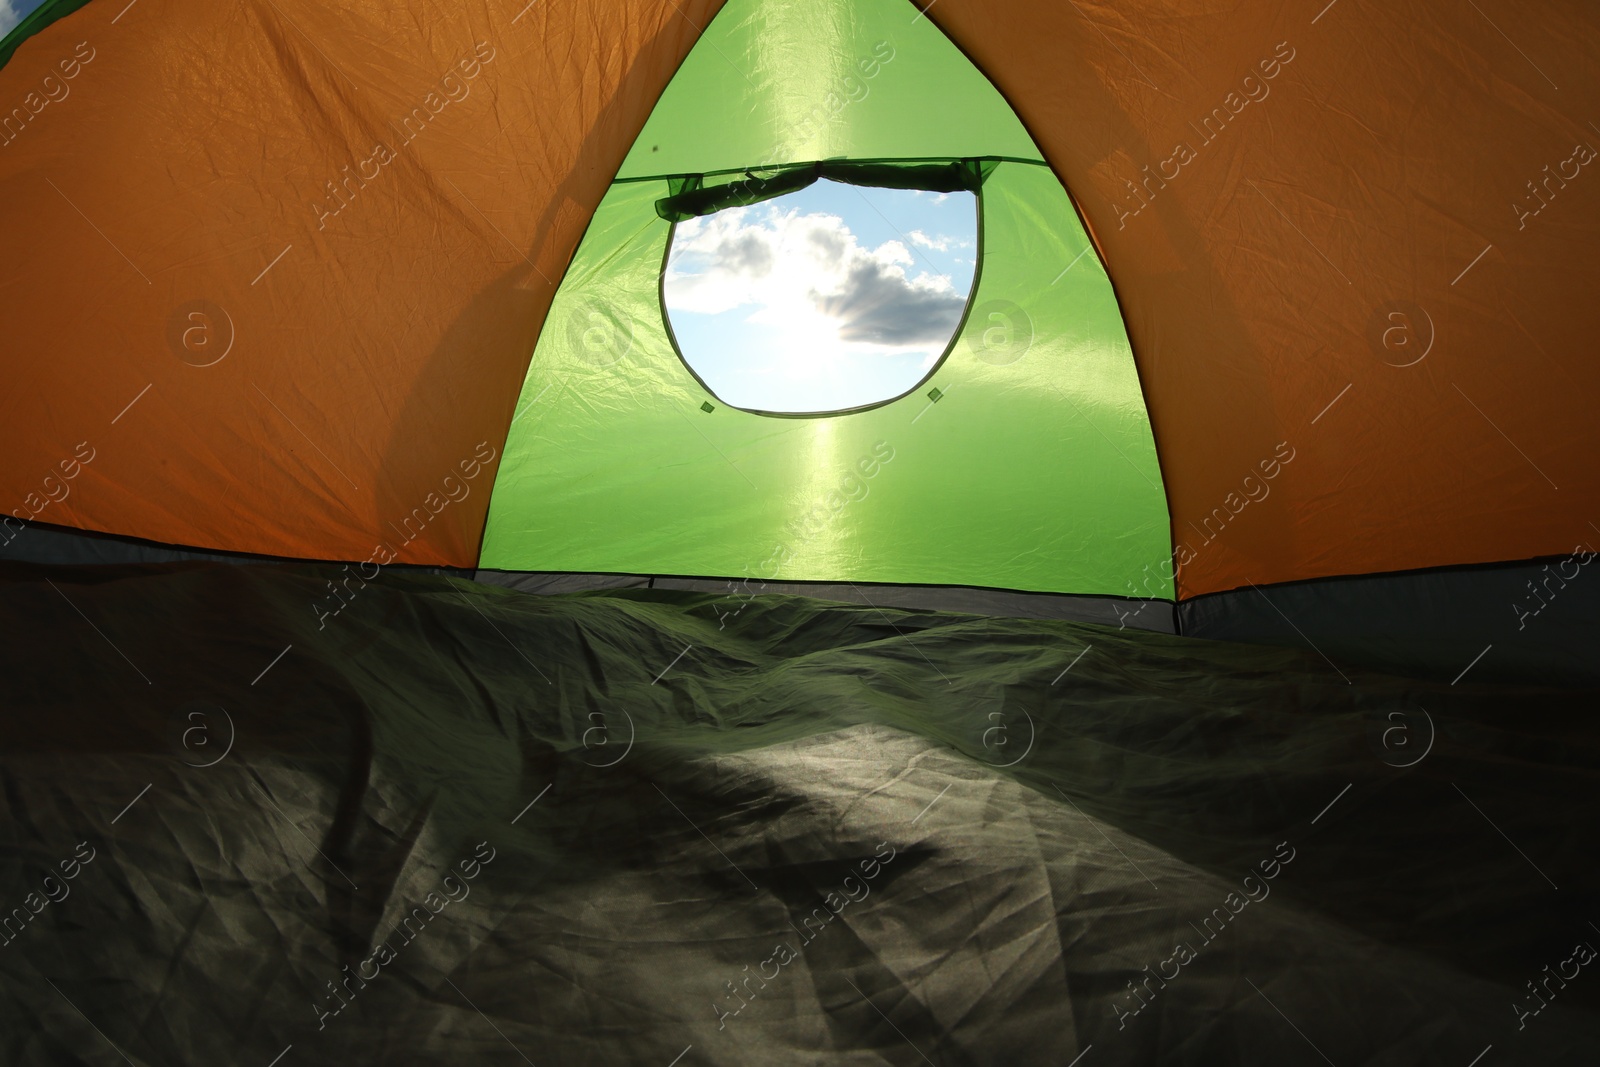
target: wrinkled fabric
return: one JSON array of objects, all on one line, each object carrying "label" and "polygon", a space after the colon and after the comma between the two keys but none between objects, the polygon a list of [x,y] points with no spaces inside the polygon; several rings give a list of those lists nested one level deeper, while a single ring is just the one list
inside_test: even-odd
[{"label": "wrinkled fabric", "polygon": [[[918,5],[998,87],[1079,204],[1118,291],[1150,413],[1169,501],[1180,598],[1274,582],[1561,555],[1593,537],[1600,471],[1592,461],[1600,366],[1586,357],[1600,328],[1591,251],[1600,232],[1594,167],[1600,132],[1591,103],[1600,93],[1600,20],[1592,3],[1500,0],[1462,4],[1171,0],[918,0]],[[1297,455],[1269,487],[1258,474],[1282,444]]]},{"label": "wrinkled fabric", "polygon": [[[1069,1063],[1377,1063],[1466,1063],[1491,1043],[1500,1063],[1590,1063],[1600,984],[1571,959],[1576,942],[1600,943],[1593,921],[1600,748],[1592,695],[1340,674],[1317,656],[1070,622],[904,611],[777,596],[742,598],[640,589],[542,597],[431,575],[353,576],[355,568],[170,564],[106,568],[11,568],[0,575],[7,713],[0,721],[0,906],[56,895],[0,945],[0,1059],[26,1063],[128,1062],[353,1063]],[[80,845],[95,857],[62,880]]]},{"label": "wrinkled fabric", "polygon": [[498,454],[542,319],[577,241],[649,110],[716,8],[718,1],[428,5],[388,0],[250,0],[244,3],[142,0],[87,4],[25,40],[0,71],[0,116],[32,99],[38,113],[0,133],[0,287],[7,308],[0,366],[0,512],[20,518],[201,548],[328,559],[389,561],[474,566]]},{"label": "wrinkled fabric", "polygon": [[[723,7],[715,0],[465,4],[444,12],[412,0],[112,1],[88,3],[24,41],[0,72],[0,115],[16,116],[0,149],[6,373],[0,396],[0,503],[8,515],[177,544],[277,555],[366,560],[383,537],[401,562],[473,566],[485,524],[487,482],[460,483],[460,464],[502,444],[553,294],[591,217],[684,58]],[[1587,358],[1600,325],[1593,289],[1600,28],[1593,4],[1506,0],[1471,4],[1159,0],[946,0],[902,6],[903,37],[936,26],[999,92],[1082,211],[1122,306],[1168,495],[1178,598],[1283,581],[1563,555],[1591,537],[1600,471],[1592,461],[1600,365]],[[809,95],[759,120],[828,155],[836,141],[818,126],[866,120],[842,101],[916,95],[927,80],[888,53],[807,57]],[[768,67],[724,69],[732,115]],[[974,479],[1030,460],[1006,454],[973,464]],[[819,84],[867,59],[872,80]],[[682,150],[682,137],[638,146],[639,158]],[[1271,484],[1261,476],[1290,452],[1296,457]],[[812,47],[804,28],[774,46]],[[673,131],[705,136],[692,113]],[[953,128],[953,107],[928,111]]]}]

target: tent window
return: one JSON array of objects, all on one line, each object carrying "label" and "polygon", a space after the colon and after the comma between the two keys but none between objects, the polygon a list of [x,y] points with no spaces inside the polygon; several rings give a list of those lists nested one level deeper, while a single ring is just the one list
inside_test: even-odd
[{"label": "tent window", "polygon": [[7,3],[0,1],[0,38],[8,35],[29,14],[42,5],[45,0],[11,0]]},{"label": "tent window", "polygon": [[787,195],[687,218],[675,225],[662,280],[663,307],[681,357],[707,389],[730,406],[771,414],[828,414],[875,406],[907,394],[927,378],[945,355],[966,314],[979,254],[978,197],[971,192],[869,187],[822,179]]}]

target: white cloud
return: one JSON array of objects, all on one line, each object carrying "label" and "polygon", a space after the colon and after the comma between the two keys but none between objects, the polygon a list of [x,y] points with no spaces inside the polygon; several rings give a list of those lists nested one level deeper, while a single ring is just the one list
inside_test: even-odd
[{"label": "white cloud", "polygon": [[907,236],[915,245],[939,252],[945,252],[953,248],[964,248],[973,245],[971,239],[958,238],[943,234],[931,237],[919,229],[910,232]]},{"label": "white cloud", "polygon": [[[907,273],[915,258],[901,241],[890,240],[874,248],[865,247],[839,216],[818,213],[806,214],[769,207],[734,209],[685,222],[678,227],[665,284],[669,304],[674,310],[715,314],[753,305],[748,321],[775,327],[799,338],[891,352],[942,343],[953,333],[967,296],[956,292],[949,277],[928,272]],[[949,238],[931,239],[917,231],[909,237],[916,244]]]},{"label": "white cloud", "polygon": [[19,23],[26,12],[20,8],[28,0],[0,0],[0,37],[4,37]]}]

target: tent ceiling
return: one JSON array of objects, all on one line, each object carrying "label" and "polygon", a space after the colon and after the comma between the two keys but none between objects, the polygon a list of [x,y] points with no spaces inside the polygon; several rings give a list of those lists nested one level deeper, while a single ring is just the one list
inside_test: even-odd
[{"label": "tent ceiling", "polygon": [[[591,215],[670,77],[720,4],[634,0],[480,8],[443,17],[422,3],[146,0],[135,7],[91,2],[28,39],[0,72],[0,104],[28,109],[0,149],[0,221],[7,235],[8,381],[0,401],[0,497],[45,520],[171,542],[289,555],[365,559],[376,531],[421,507],[431,518],[402,559],[470,565],[483,527],[488,478],[434,512],[444,478],[501,441],[548,301]],[[1600,137],[1584,107],[1600,91],[1600,31],[1589,9],[1504,0],[1489,6],[1241,4],[943,1],[905,19],[937,24],[1000,89],[1092,224],[1127,318],[1169,494],[1182,595],[1275,581],[1564,553],[1594,530],[1593,416],[1600,371],[1590,358],[1600,312],[1591,294],[1597,219],[1587,151]],[[1295,453],[1264,499],[1246,500],[1243,480],[1285,442]],[[46,501],[45,481],[84,441],[93,451],[62,499]],[[209,367],[184,340],[197,321],[232,347]],[[47,75],[70,92],[40,105]]]}]

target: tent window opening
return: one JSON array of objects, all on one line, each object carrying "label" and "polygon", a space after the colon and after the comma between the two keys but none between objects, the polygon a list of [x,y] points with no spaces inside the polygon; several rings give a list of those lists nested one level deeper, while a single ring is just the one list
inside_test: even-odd
[{"label": "tent window opening", "polygon": [[876,406],[909,393],[930,376],[949,349],[966,313],[979,257],[979,204],[974,192],[871,187],[822,179],[786,195],[686,218],[675,225],[662,278],[662,305],[680,356],[707,389],[729,406],[770,414],[829,414]]}]

